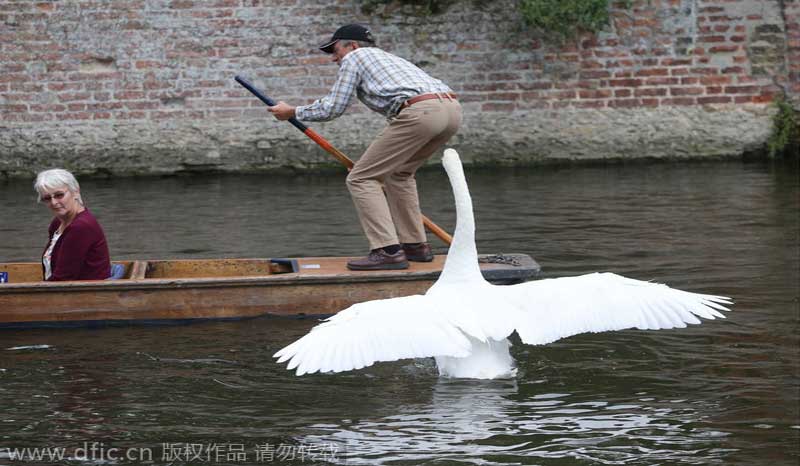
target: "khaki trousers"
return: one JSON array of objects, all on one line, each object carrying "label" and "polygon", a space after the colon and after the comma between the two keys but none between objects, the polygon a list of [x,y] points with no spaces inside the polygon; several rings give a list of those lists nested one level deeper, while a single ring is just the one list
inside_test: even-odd
[{"label": "khaki trousers", "polygon": [[404,109],[387,125],[355,164],[348,176],[346,182],[371,249],[375,249],[394,244],[426,242],[426,237],[422,221],[415,177],[415,172],[434,152],[440,148],[457,132],[462,120],[461,105],[456,101],[445,97],[418,102]]}]

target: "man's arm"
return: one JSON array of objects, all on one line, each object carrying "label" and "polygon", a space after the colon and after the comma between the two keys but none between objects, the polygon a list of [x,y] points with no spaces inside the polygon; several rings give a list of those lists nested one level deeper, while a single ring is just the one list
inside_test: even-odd
[{"label": "man's arm", "polygon": [[346,56],[342,63],[335,83],[328,95],[308,105],[293,107],[281,101],[273,107],[269,107],[269,111],[279,120],[285,120],[294,117],[302,121],[329,121],[342,115],[348,107],[356,93],[356,88],[360,79],[357,64],[352,60],[348,60]]}]

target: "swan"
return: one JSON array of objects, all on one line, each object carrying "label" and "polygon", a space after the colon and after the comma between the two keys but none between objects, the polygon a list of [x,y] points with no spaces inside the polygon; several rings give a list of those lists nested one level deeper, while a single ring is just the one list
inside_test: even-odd
[{"label": "swan", "polygon": [[319,372],[337,372],[360,369],[381,361],[394,361],[399,359],[434,357],[440,376],[483,379],[511,378],[516,375],[515,363],[509,351],[511,345],[508,338],[515,330],[524,344],[543,345],[576,334],[634,328],[652,330],[684,327],[701,322],[698,316],[707,319],[724,318],[723,313],[732,302],[728,297],[686,292],[660,284],[636,280],[610,273],[594,273],[580,276],[538,280],[514,285],[492,285],[483,278],[479,269],[472,204],[460,159],[455,149],[446,149],[443,164],[451,183],[456,203],[457,222],[453,240],[441,276],[425,294],[357,303],[318,324],[309,333],[275,353],[278,363],[288,362],[287,369],[296,371],[297,376]]}]

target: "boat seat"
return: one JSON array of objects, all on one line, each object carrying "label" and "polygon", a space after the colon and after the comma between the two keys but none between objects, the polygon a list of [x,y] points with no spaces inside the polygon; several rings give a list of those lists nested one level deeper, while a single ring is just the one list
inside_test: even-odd
[{"label": "boat seat", "polygon": [[132,262],[131,268],[130,279],[142,279],[146,278],[146,275],[148,263],[147,261],[141,261],[137,260]]}]

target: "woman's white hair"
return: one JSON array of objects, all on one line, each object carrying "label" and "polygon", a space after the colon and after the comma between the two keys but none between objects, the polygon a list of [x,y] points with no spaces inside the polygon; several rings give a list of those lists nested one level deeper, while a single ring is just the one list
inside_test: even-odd
[{"label": "woman's white hair", "polygon": [[79,184],[75,177],[69,171],[62,169],[50,169],[38,173],[36,180],[34,184],[34,188],[41,197],[45,192],[65,187],[75,195],[81,190]]}]

